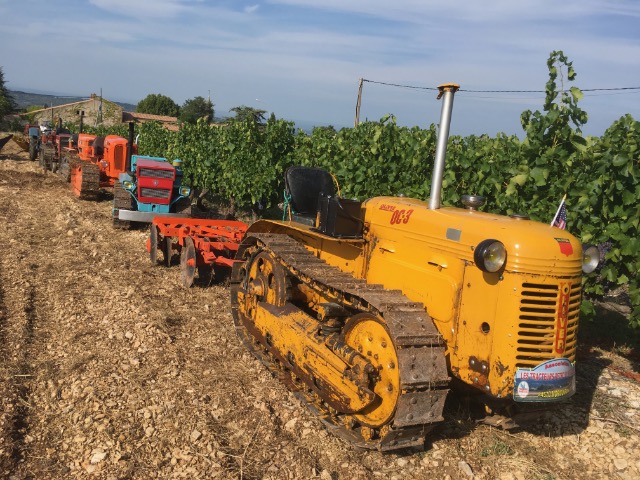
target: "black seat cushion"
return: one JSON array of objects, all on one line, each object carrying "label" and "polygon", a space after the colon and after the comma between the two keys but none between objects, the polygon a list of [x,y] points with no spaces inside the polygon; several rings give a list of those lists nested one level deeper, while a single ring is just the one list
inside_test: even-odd
[{"label": "black seat cushion", "polygon": [[288,168],[285,174],[285,187],[288,193],[292,197],[290,201],[293,212],[305,215],[315,215],[318,210],[318,205],[319,197],[321,193],[327,196],[334,196],[336,192],[334,183],[331,175],[325,169],[312,167],[293,166]]}]

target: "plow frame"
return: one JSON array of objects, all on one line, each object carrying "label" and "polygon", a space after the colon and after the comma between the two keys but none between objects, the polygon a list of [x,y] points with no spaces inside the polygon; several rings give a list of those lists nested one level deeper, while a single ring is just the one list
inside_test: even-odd
[{"label": "plow frame", "polygon": [[[183,282],[188,288],[193,282],[193,276],[195,268],[221,266],[231,268],[235,262],[235,256],[248,228],[247,224],[241,221],[197,218],[171,217],[156,216],[151,223],[151,234],[147,244],[147,248],[153,263],[156,263],[156,252],[160,248],[164,253],[166,267],[171,265],[171,258],[174,253],[180,253],[180,265],[183,272]],[[189,254],[193,245],[195,255]],[[154,250],[153,239],[156,243]],[[187,278],[185,282],[185,271]]]}]

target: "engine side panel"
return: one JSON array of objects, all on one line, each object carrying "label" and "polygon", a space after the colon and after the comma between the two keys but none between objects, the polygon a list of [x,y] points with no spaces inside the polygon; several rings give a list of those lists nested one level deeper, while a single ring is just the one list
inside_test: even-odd
[{"label": "engine side panel", "polygon": [[[536,222],[452,208],[429,210],[424,202],[408,198],[378,197],[365,202],[365,224],[363,240],[347,240],[328,237],[307,226],[292,222],[259,221],[250,228],[250,232],[279,233],[295,238],[317,257],[370,284],[380,284],[390,290],[397,289],[413,301],[423,304],[446,343],[446,354],[451,374],[496,398],[512,397],[518,371],[532,370],[550,360],[565,359],[567,363],[574,363],[579,306],[582,252],[579,241],[565,231]],[[505,269],[495,273],[482,272],[474,262],[474,249],[480,242],[490,238],[500,240],[508,251]]]},{"label": "engine side panel", "polygon": [[[367,261],[365,278],[372,283],[381,283],[387,288],[397,288],[413,300],[423,303],[446,342],[449,365],[452,374],[486,393],[499,398],[510,397],[514,391],[514,379],[517,369],[532,369],[549,360],[564,358],[571,362],[575,361],[575,340],[578,318],[581,263],[581,247],[578,241],[567,232],[536,222],[519,220],[465,210],[446,208],[430,211],[422,201],[402,198],[383,197],[369,200],[366,204],[366,243]],[[482,272],[474,263],[474,248],[481,241],[490,238],[498,239],[505,245],[508,255],[505,269],[495,273]]]}]

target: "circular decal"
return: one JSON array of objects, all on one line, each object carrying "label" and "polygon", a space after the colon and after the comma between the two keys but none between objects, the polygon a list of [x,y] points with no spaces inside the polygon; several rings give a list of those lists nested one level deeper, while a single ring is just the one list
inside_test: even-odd
[{"label": "circular decal", "polygon": [[529,393],[529,386],[527,382],[525,381],[521,381],[518,385],[517,391],[517,395],[520,397],[526,397]]}]

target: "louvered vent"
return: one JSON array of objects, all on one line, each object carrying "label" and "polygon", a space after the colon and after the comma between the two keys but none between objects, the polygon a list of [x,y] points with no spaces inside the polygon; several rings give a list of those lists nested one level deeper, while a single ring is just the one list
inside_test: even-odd
[{"label": "louvered vent", "polygon": [[[561,357],[574,361],[576,350],[576,339],[581,293],[580,279],[574,279],[569,282],[554,284],[545,284],[523,283],[522,288],[522,296],[520,302],[516,364],[520,368],[532,368],[546,360]],[[566,323],[561,305],[562,300],[567,299],[566,316]]]},{"label": "louvered vent", "polygon": [[169,170],[160,170],[145,168],[141,168],[139,175],[140,177],[163,178],[169,179],[173,178],[173,171]]},{"label": "louvered vent", "polygon": [[165,189],[142,188],[140,193],[142,197],[162,199],[166,199],[170,197],[171,190]]}]

